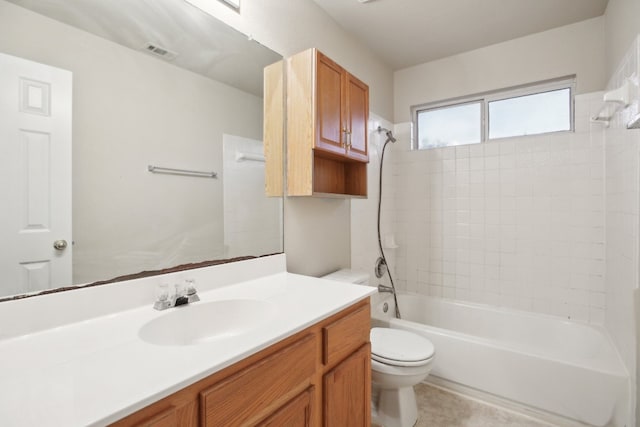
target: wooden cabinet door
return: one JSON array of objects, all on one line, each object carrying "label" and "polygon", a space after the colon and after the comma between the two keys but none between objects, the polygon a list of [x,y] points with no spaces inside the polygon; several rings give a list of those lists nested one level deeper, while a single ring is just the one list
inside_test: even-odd
[{"label": "wooden cabinet door", "polygon": [[299,395],[286,404],[272,415],[262,422],[258,424],[258,427],[309,427],[313,425],[313,415],[312,411],[315,391],[314,387],[310,387]]},{"label": "wooden cabinet door", "polygon": [[323,379],[323,413],[325,427],[370,427],[370,403],[371,389],[370,344],[367,343],[325,375]]},{"label": "wooden cabinet door", "polygon": [[177,417],[176,409],[173,407],[171,407],[155,415],[141,423],[137,424],[136,423],[136,427],[176,427],[179,425]]},{"label": "wooden cabinet door", "polygon": [[349,130],[346,155],[352,159],[360,161],[368,161],[368,146],[367,142],[368,138],[367,128],[368,118],[368,107],[369,103],[368,96],[368,86],[350,74],[347,74],[346,81],[346,95],[347,127]]},{"label": "wooden cabinet door", "polygon": [[317,85],[316,89],[317,103],[317,133],[314,148],[335,154],[344,155],[345,151],[345,126],[343,114],[344,84],[343,77],[345,73],[344,69],[328,58],[320,53],[317,53]]},{"label": "wooden cabinet door", "polygon": [[295,388],[304,389],[315,372],[316,368],[316,335],[310,334],[305,337],[279,351],[200,392],[201,406],[201,418],[203,427],[238,426],[255,425],[256,421],[272,413],[286,402],[287,393],[294,393]]}]

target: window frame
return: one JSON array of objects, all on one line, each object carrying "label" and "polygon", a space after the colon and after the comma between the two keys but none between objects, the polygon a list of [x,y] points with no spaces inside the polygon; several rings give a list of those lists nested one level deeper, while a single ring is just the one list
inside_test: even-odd
[{"label": "window frame", "polygon": [[[419,148],[418,136],[419,132],[418,123],[418,115],[422,112],[443,109],[474,103],[481,103],[481,121],[480,144],[505,139],[556,133],[563,132],[575,132],[575,96],[576,76],[572,75],[554,79],[517,86],[460,97],[452,98],[445,100],[411,106],[411,115],[415,133],[411,146],[411,150],[420,150],[453,147],[453,146],[426,148]],[[489,103],[504,100],[545,93],[569,88],[569,130],[563,130],[526,135],[509,136],[489,139],[489,127],[490,123],[489,110]],[[460,146],[475,144],[461,144]]]}]

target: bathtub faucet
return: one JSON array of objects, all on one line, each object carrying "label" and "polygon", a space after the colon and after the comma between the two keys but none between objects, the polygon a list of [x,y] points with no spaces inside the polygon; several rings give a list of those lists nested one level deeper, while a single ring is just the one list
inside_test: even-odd
[{"label": "bathtub faucet", "polygon": [[392,287],[379,284],[378,287],[378,292],[383,293],[394,293],[394,289]]}]

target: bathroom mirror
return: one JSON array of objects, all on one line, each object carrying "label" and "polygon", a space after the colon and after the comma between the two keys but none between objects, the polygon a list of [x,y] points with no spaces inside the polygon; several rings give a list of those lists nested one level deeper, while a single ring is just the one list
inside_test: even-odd
[{"label": "bathroom mirror", "polygon": [[[182,0],[139,0],[125,3],[96,0],[0,0],[0,52],[3,60],[31,67],[53,67],[70,78],[71,85],[42,83],[38,78],[21,81],[20,97],[37,108],[51,106],[51,114],[61,111],[58,101],[66,96],[70,104],[71,154],[60,161],[53,153],[55,143],[42,138],[43,132],[31,132],[13,162],[4,161],[0,191],[5,213],[0,215],[1,237],[12,239],[0,254],[0,298],[107,280],[144,271],[159,270],[190,263],[283,252],[282,198],[265,196],[262,138],[262,68],[283,58]],[[15,236],[16,225],[26,224],[18,235],[43,236],[58,215],[71,224],[71,231],[49,232],[38,254],[28,254]],[[61,214],[52,211],[59,203],[51,183],[54,178],[68,175],[68,209]],[[0,135],[8,145],[5,130],[13,128],[25,133],[22,123],[10,123],[6,115],[0,119]],[[181,170],[153,174],[149,166]],[[37,187],[35,195],[23,196],[24,186]],[[30,221],[9,216],[13,210]],[[21,169],[13,166],[25,162],[29,164]],[[53,265],[64,260],[62,268]],[[21,259],[10,258],[18,252]]]}]

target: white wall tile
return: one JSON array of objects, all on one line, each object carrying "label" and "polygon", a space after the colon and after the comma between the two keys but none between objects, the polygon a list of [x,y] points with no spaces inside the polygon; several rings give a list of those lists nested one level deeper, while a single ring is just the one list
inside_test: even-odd
[{"label": "white wall tile", "polygon": [[[604,298],[605,217],[604,208],[604,147],[600,141],[604,135],[599,127],[587,128],[575,133],[563,133],[506,139],[479,144],[420,151],[407,151],[393,160],[394,204],[391,208],[397,240],[408,247],[397,267],[397,275],[403,279],[416,281],[415,290],[428,295],[501,305],[593,322],[601,321],[607,302]],[[587,118],[595,95],[576,97],[576,111]],[[419,250],[415,249],[422,240],[426,241]],[[631,239],[623,245],[629,251]]]}]

